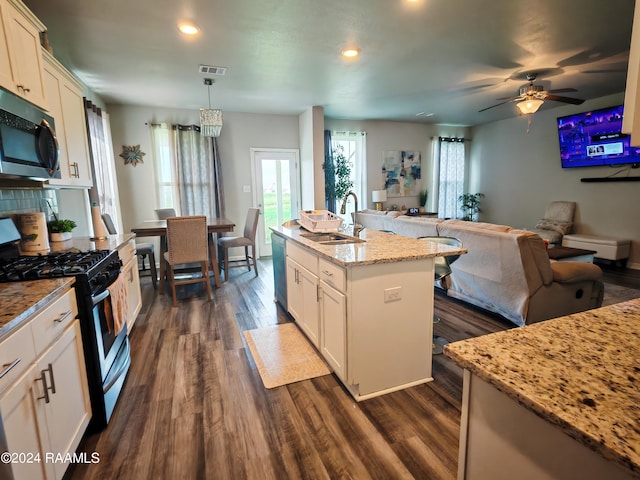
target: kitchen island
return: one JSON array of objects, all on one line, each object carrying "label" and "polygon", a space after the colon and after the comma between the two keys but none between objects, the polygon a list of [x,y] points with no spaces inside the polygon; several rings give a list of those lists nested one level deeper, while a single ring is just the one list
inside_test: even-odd
[{"label": "kitchen island", "polygon": [[463,254],[467,250],[373,230],[364,229],[358,238],[351,237],[322,241],[300,228],[277,227],[272,229],[273,234],[285,238],[286,262],[287,309],[300,328],[304,332],[351,394],[357,401],[431,381],[434,268],[434,257]]},{"label": "kitchen island", "polygon": [[447,345],[444,353],[464,369],[464,382],[458,479],[628,479],[640,477],[640,298],[629,301]]}]

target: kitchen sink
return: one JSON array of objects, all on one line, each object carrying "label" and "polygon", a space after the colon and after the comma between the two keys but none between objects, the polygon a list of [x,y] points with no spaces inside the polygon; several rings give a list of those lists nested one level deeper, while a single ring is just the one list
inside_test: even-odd
[{"label": "kitchen sink", "polygon": [[354,237],[337,233],[304,233],[300,236],[306,239],[312,241],[326,245],[336,245],[345,244],[364,243],[365,241],[361,239]]}]

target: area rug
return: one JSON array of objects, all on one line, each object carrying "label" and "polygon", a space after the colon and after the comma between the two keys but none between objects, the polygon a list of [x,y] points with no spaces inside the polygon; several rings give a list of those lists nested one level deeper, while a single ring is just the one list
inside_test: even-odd
[{"label": "area rug", "polygon": [[327,366],[295,324],[287,323],[268,327],[244,331],[243,333],[252,356],[255,362],[264,385],[268,389],[332,373]]},{"label": "area rug", "polygon": [[640,290],[624,287],[609,283],[605,283],[604,288],[604,297],[602,306],[607,306],[618,303],[637,298],[640,298]]}]

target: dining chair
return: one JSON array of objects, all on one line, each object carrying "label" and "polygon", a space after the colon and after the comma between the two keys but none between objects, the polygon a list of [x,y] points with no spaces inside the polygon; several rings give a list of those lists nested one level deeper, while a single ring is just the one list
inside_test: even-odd
[{"label": "dining chair", "polygon": [[[173,300],[173,307],[177,306],[176,286],[195,283],[205,283],[209,300],[211,300],[211,288],[208,271],[208,233],[206,216],[167,217],[167,250],[164,254],[164,260],[168,267],[167,278],[171,285]],[[176,266],[200,263],[201,276],[182,279],[176,278]]]},{"label": "dining chair", "polygon": [[165,208],[163,209],[156,209],[155,211],[156,215],[159,220],[165,220],[170,217],[174,217],[177,216],[175,209],[171,208]]},{"label": "dining chair", "polygon": [[[150,270],[150,275],[154,289],[157,289],[157,270],[155,260],[155,248],[153,243],[136,243],[136,252],[138,256],[142,261],[142,267],[138,270],[142,271],[146,271],[145,261],[148,257]],[[101,214],[101,216],[109,234],[117,234],[117,230],[113,221],[109,214]]]},{"label": "dining chair", "polygon": [[[461,255],[452,255],[450,256],[440,256],[434,257],[434,281],[440,281],[452,274],[451,264],[457,260]],[[418,237],[421,239],[437,243],[458,247],[462,247],[462,243],[459,239],[452,237],[436,236],[434,237]],[[450,342],[446,338],[434,335],[433,336],[433,354],[442,354],[443,352],[444,345]],[[437,324],[442,320],[438,317],[434,316],[433,324]],[[442,285],[446,290],[446,285],[443,281]]]},{"label": "dining chair", "polygon": [[[258,274],[256,259],[256,251],[255,240],[256,236],[260,210],[256,208],[250,208],[247,213],[243,236],[226,236],[218,239],[218,246],[219,252],[218,256],[219,262],[219,269],[224,270],[225,282],[229,276],[228,269],[247,266],[249,271],[251,270],[251,265],[253,265],[256,277]],[[243,259],[233,260],[229,260],[229,249],[236,247],[244,247],[245,254]],[[248,249],[250,246],[253,254],[249,255]]]}]

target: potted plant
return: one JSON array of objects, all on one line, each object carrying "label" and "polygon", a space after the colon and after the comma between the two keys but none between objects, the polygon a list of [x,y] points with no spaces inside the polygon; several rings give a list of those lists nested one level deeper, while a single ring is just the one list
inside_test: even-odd
[{"label": "potted plant", "polygon": [[463,213],[462,220],[475,221],[477,213],[481,211],[479,206],[480,204],[480,198],[484,197],[484,194],[480,193],[471,194],[466,193],[459,196],[458,199],[461,203],[460,207]]},{"label": "potted plant", "polygon": [[428,197],[428,191],[426,188],[425,190],[420,192],[419,195],[419,207],[421,211],[425,211],[426,209],[426,204]]},{"label": "potted plant", "polygon": [[75,221],[67,219],[60,219],[54,214],[54,220],[50,221],[47,225],[51,240],[51,241],[58,242],[67,240],[72,237],[72,231],[77,225]]}]

